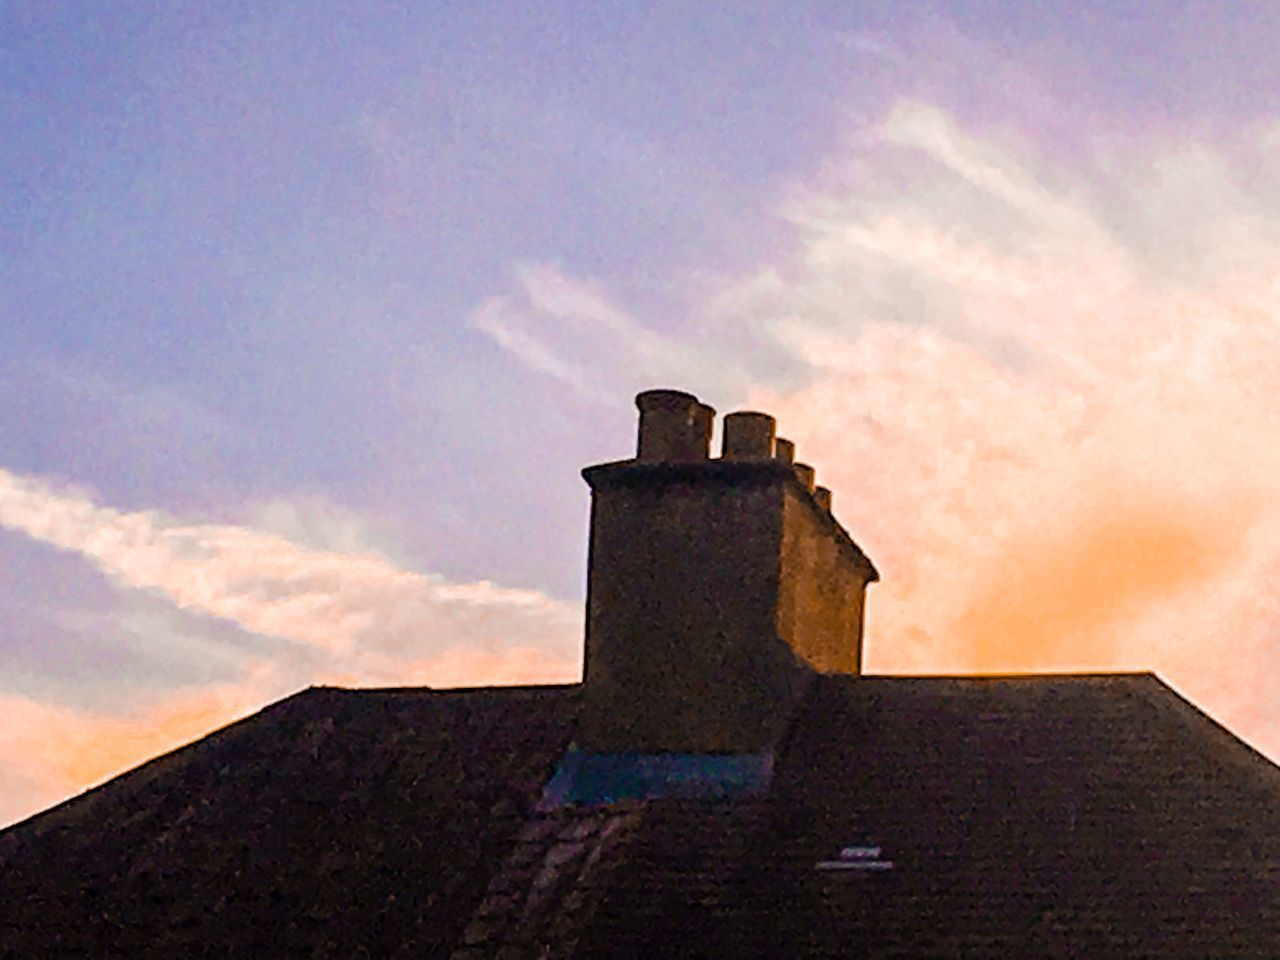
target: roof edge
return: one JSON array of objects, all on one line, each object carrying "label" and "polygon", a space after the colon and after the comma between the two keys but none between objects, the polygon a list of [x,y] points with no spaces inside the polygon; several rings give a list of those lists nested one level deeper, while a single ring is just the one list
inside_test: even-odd
[{"label": "roof edge", "polygon": [[849,679],[864,680],[911,680],[922,681],[935,680],[956,681],[1063,680],[1072,679],[1089,680],[1112,679],[1150,679],[1161,685],[1165,685],[1156,673],[1150,670],[1128,671],[1059,671],[1033,672],[935,673],[914,673],[910,674],[882,673],[864,673]]},{"label": "roof edge", "polygon": [[1200,729],[1209,729],[1224,748],[1222,752],[1213,754],[1216,759],[1239,766],[1263,763],[1280,775],[1280,765],[1234,732],[1158,675],[1153,672],[1148,674],[1154,683],[1143,689],[1134,690],[1135,694],[1142,694],[1148,703],[1155,708],[1176,717],[1185,724],[1193,724]]},{"label": "roof edge", "polygon": [[191,747],[208,739],[227,735],[237,728],[247,725],[268,713],[309,695],[341,692],[341,688],[309,686],[269,703],[250,713],[219,726],[117,773],[98,783],[55,804],[0,829],[0,839],[19,829],[39,829],[35,821],[54,817],[72,805],[94,801],[99,794],[123,781],[140,780],[156,772],[158,767]]}]

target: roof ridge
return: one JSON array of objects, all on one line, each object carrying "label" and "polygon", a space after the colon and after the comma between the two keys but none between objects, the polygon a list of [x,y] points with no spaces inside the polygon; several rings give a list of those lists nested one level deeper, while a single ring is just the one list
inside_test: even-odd
[{"label": "roof ridge", "polygon": [[347,687],[332,685],[314,685],[306,689],[359,694],[419,694],[428,693],[446,695],[474,694],[478,693],[502,695],[514,693],[538,693],[554,691],[563,692],[581,688],[582,684],[580,682],[559,684],[512,684],[447,687],[433,687],[429,685],[378,686],[366,687]]},{"label": "roof ridge", "polygon": [[[854,676],[840,675],[839,679],[851,681],[971,681],[1048,680],[1092,680],[1145,678],[1160,679],[1154,671],[1147,669],[1126,671],[997,672],[979,673],[872,674],[864,673]],[[827,675],[834,679],[837,675]]]}]

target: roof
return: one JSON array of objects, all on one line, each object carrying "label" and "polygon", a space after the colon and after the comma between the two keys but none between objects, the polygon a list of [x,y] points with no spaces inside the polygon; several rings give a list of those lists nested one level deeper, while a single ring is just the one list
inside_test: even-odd
[{"label": "roof", "polygon": [[742,800],[653,800],[539,811],[538,796],[571,738],[579,699],[576,687],[449,691],[307,691],[0,834],[0,942],[17,956],[56,944],[68,952],[243,956],[300,951],[323,956],[722,956],[979,957],[1280,956],[1280,771],[1148,674],[1019,678],[821,677],[813,683],[779,748],[769,791]]},{"label": "roof", "polygon": [[460,691],[309,689],[0,834],[0,956],[125,954],[158,956],[385,956],[409,942],[419,943],[425,956],[446,954],[479,897],[571,735],[577,699],[575,687]]}]

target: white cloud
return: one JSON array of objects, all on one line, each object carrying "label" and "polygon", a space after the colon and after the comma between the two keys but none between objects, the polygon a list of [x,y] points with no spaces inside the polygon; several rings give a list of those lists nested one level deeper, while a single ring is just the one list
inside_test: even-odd
[{"label": "white cloud", "polygon": [[844,47],[859,54],[866,54],[877,59],[898,65],[904,61],[901,53],[891,41],[885,37],[879,36],[864,32],[841,31],[835,35],[835,39]]},{"label": "white cloud", "polygon": [[848,162],[848,175],[799,191],[789,214],[798,231],[794,260],[760,268],[775,281],[752,303],[753,278],[721,295],[738,310],[770,326],[786,349],[810,364],[810,382],[798,392],[759,384],[750,403],[773,411],[837,494],[837,510],[878,558],[885,577],[870,604],[872,668],[888,670],[1154,669],[1271,753],[1280,755],[1280,715],[1274,709],[1277,617],[1269,583],[1280,562],[1280,452],[1270,438],[1280,392],[1271,373],[1280,363],[1280,189],[1256,182],[1247,197],[1234,158],[1201,144],[1143,156],[1111,156],[1098,144],[1098,166],[1069,175],[1029,153],[1009,149],[962,130],[945,112],[905,102]]},{"label": "white cloud", "polygon": [[698,381],[728,393],[740,392],[749,380],[735,357],[729,356],[710,342],[678,342],[653,330],[614,304],[589,282],[569,276],[555,264],[527,262],[515,265],[515,293],[488,298],[472,312],[471,324],[529,368],[559,380],[593,402],[621,406],[630,404],[622,384],[649,386],[660,383]]},{"label": "white cloud", "polygon": [[577,610],[534,591],[505,589],[486,582],[458,584],[400,568],[375,553],[347,553],[306,548],[274,534],[243,526],[184,523],[154,511],[126,513],[98,505],[83,494],[60,490],[43,481],[0,470],[0,524],[47,544],[83,555],[115,582],[128,587],[157,591],[180,607],[232,620],[247,630],[313,645],[331,654],[370,662],[459,646],[499,647],[526,644],[566,654],[576,645]]},{"label": "white cloud", "polygon": [[[713,331],[721,352],[697,371],[657,363],[663,382],[770,410],[836,493],[837,512],[865,543],[885,574],[870,603],[869,663],[873,669],[903,671],[1154,669],[1255,743],[1279,756],[1280,612],[1271,598],[1280,552],[1280,449],[1272,436],[1280,399],[1280,178],[1276,178],[1274,125],[1227,145],[1167,142],[1156,146],[1092,142],[1073,168],[961,124],[945,111],[920,101],[901,101],[814,182],[796,185],[783,211],[794,240],[790,253],[714,290],[689,310],[702,324],[685,342],[646,346],[646,356],[664,358],[679,346],[696,358]],[[560,327],[562,355],[600,351],[600,330],[616,337],[620,321],[593,287],[590,300],[541,298],[525,276],[528,327],[592,315],[597,326]]]},{"label": "white cloud", "polygon": [[561,381],[585,397],[604,403],[615,403],[617,398],[607,395],[587,370],[559,356],[553,348],[528,329],[527,316],[507,297],[491,297],[476,308],[471,317],[472,325],[530,369]]},{"label": "white cloud", "polygon": [[[0,525],[86,559],[118,586],[162,598],[190,614],[222,618],[268,641],[248,648],[224,643],[218,631],[186,631],[152,607],[128,608],[116,626],[124,643],[157,646],[167,658],[193,658],[219,666],[209,679],[231,673],[239,679],[136,692],[114,709],[61,705],[14,690],[0,690],[0,707],[9,719],[0,733],[0,772],[17,793],[0,811],[0,820],[23,815],[306,684],[457,686],[577,680],[581,661],[581,610],[531,590],[506,589],[488,582],[456,583],[401,568],[376,552],[305,547],[280,535],[252,527],[186,523],[156,511],[126,513],[96,504],[89,495],[0,469]],[[309,505],[295,510],[278,501],[262,509],[263,517],[308,539],[353,548],[368,542],[366,527],[346,512]]]},{"label": "white cloud", "polygon": [[269,499],[249,504],[242,514],[244,525],[260,532],[277,536],[299,546],[322,552],[377,555],[403,567],[406,550],[401,532],[387,519],[377,518],[333,502],[320,495],[310,493]]}]

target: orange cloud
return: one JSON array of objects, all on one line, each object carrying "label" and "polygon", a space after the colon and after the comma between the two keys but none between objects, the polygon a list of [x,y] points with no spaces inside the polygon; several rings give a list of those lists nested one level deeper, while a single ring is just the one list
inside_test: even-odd
[{"label": "orange cloud", "polygon": [[1122,634],[1152,606],[1204,588],[1223,566],[1237,562],[1244,551],[1243,534],[1252,511],[1250,503],[1234,503],[1231,516],[1195,503],[1126,503],[1124,494],[1114,492],[1093,502],[1091,510],[1047,525],[1054,529],[1021,528],[1001,547],[980,588],[967,601],[967,609],[946,629],[947,642],[969,651],[972,670],[979,672],[1015,672],[1096,669],[1134,659],[1134,651],[1123,649]]},{"label": "orange cloud", "polygon": [[8,791],[0,801],[0,825],[24,817],[105,780],[145,760],[190,741],[261,706],[260,693],[252,688],[222,687],[175,694],[160,699],[149,706],[117,714],[53,705],[16,695],[0,695],[0,711],[6,719],[0,727],[0,765],[6,779],[25,785],[22,791]]},{"label": "orange cloud", "polygon": [[[19,695],[0,695],[0,777],[0,822],[1,826],[34,813],[238,719],[296,688],[267,664],[257,664],[240,684],[177,691],[121,712],[90,710],[50,704]],[[400,664],[396,672],[379,676],[379,682],[388,685],[451,687],[577,682],[581,673],[580,657],[561,657],[540,648],[526,647],[497,651],[463,647]],[[307,682],[352,686],[369,685],[367,677],[331,669]]]},{"label": "orange cloud", "polygon": [[493,685],[560,684],[577,682],[581,680],[582,662],[580,655],[568,657],[554,655],[540,648],[520,647],[503,651],[493,651],[461,647],[447,651],[443,654],[405,664],[402,681],[408,685],[425,685],[439,688]]},{"label": "orange cloud", "polygon": [[[155,511],[125,513],[94,503],[88,496],[0,469],[0,525],[85,558],[118,585],[168,599],[177,608],[233,621],[244,630],[278,639],[272,651],[255,662],[237,647],[218,648],[224,662],[241,665],[245,675],[240,683],[181,690],[114,713],[45,704],[18,694],[0,692],[0,709],[7,715],[0,734],[0,821],[29,813],[220,726],[288,692],[310,684],[470,686],[576,680],[581,670],[580,609],[535,591],[504,588],[488,582],[456,583],[401,568],[374,552],[313,548],[253,527],[185,523]],[[166,642],[152,630],[137,642]]]},{"label": "orange cloud", "polygon": [[1018,142],[974,133],[931,104],[904,99],[811,182],[795,185],[783,211],[790,246],[746,276],[717,281],[702,275],[678,358],[647,334],[639,355],[617,331],[635,327],[591,283],[561,276],[521,277],[513,294],[488,303],[503,307],[526,363],[600,394],[618,383],[683,385],[706,397],[769,411],[835,494],[835,511],[875,559],[883,575],[868,604],[867,668],[882,672],[939,672],[1152,669],[1255,744],[1280,752],[1280,603],[1271,599],[1280,561],[1280,449],[1274,438],[1280,394],[1280,186],[1280,138],[1265,129],[1243,132],[1234,143],[1088,144],[1092,166],[1071,171]]},{"label": "orange cloud", "polygon": [[1275,138],[1234,144],[1230,154],[1199,145],[1114,157],[1096,143],[1100,166],[1076,177],[1033,156],[966,132],[942,111],[911,102],[900,104],[823,183],[799,189],[789,214],[797,232],[794,256],[726,288],[707,309],[716,322],[769,331],[787,357],[804,361],[810,377],[798,390],[759,385],[745,395],[746,405],[777,413],[780,430],[835,492],[835,511],[876,559],[883,575],[868,604],[868,667],[884,673],[1152,669],[1258,746],[1280,757],[1279,606],[1271,597],[1280,558],[1280,450],[1274,440],[1280,356],[1280,183],[1241,174],[1277,160]]}]

